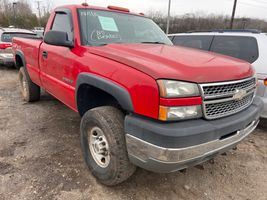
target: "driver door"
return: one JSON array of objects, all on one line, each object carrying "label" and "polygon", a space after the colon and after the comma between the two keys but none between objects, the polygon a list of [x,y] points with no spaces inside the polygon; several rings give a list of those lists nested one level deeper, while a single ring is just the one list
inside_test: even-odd
[{"label": "driver door", "polygon": [[[42,43],[40,51],[40,61],[41,77],[42,83],[46,91],[67,105],[74,109],[75,109],[74,101],[75,95],[75,88],[73,68],[73,62],[75,59],[75,55],[71,48],[67,47],[51,45],[50,44]],[[56,11],[55,14],[53,23],[50,30],[61,31],[68,33],[68,40],[73,42],[74,38],[72,20],[70,11]]]}]

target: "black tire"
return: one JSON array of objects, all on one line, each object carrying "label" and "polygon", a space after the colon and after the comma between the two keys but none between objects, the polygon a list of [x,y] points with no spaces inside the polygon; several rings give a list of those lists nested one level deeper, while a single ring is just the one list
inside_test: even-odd
[{"label": "black tire", "polygon": [[[110,186],[116,185],[124,181],[130,177],[135,171],[136,167],[130,163],[127,152],[126,145],[124,129],[124,115],[117,109],[113,107],[106,106],[93,109],[86,112],[82,119],[81,124],[81,144],[83,152],[84,158],[88,167],[94,176],[103,184]],[[89,147],[90,133],[96,127],[101,129],[103,132],[108,144],[110,159],[108,166],[104,168],[99,165],[94,158]]]},{"label": "black tire", "polygon": [[258,126],[260,129],[267,130],[267,119],[263,118],[261,118],[260,121],[259,126]]},{"label": "black tire", "polygon": [[31,80],[25,68],[26,67],[21,67],[19,71],[19,79],[20,87],[22,95],[24,101],[28,102],[32,102],[40,100],[40,87],[31,81]]}]

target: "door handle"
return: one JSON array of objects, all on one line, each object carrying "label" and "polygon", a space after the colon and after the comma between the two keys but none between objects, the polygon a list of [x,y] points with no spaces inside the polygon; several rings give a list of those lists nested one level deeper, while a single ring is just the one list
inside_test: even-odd
[{"label": "door handle", "polygon": [[43,59],[44,58],[48,58],[48,52],[47,51],[43,51],[42,54]]}]

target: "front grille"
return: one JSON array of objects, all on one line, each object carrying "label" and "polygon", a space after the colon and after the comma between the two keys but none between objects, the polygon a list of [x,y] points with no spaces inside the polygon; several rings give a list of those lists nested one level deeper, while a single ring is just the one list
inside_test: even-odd
[{"label": "front grille", "polygon": [[213,118],[219,118],[223,116],[227,116],[238,112],[249,106],[253,100],[254,94],[252,94],[248,96],[239,101],[233,100],[225,102],[220,103],[206,104],[205,105],[205,112],[206,116],[210,119]]},{"label": "front grille", "polygon": [[250,106],[253,101],[255,94],[256,83],[256,79],[254,77],[248,79],[236,81],[228,82],[217,83],[205,84],[200,85],[201,87],[203,99],[203,112],[206,119],[215,119],[220,118],[234,114],[243,110]]},{"label": "front grille", "polygon": [[223,85],[219,83],[218,85],[209,85],[203,86],[203,93],[206,98],[209,97],[214,98],[212,97],[219,96],[225,96],[234,94],[236,90],[237,89],[241,90],[242,89],[248,90],[254,88],[256,83],[256,79],[255,78],[251,78],[244,81],[238,81],[235,83],[223,84]]}]

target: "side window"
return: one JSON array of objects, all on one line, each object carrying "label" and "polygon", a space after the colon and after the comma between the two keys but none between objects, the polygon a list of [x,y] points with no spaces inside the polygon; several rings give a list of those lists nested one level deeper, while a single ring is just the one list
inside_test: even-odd
[{"label": "side window", "polygon": [[258,58],[259,56],[257,40],[256,39],[252,37],[238,36],[216,36],[213,42],[211,49],[211,51],[222,54],[230,56],[244,60],[250,63],[251,63],[255,62]]},{"label": "side window", "polygon": [[174,37],[174,36],[168,36],[168,37],[172,42]]},{"label": "side window", "polygon": [[60,31],[62,31],[67,32],[68,36],[68,40],[71,41],[73,40],[73,32],[72,27],[70,21],[70,19],[68,15],[63,13],[57,13],[54,19],[54,20],[51,30]]},{"label": "side window", "polygon": [[210,49],[211,43],[213,39],[213,36],[196,36],[190,35],[192,36],[175,36],[173,40],[173,43],[176,45],[193,48],[204,50],[208,51]]}]

